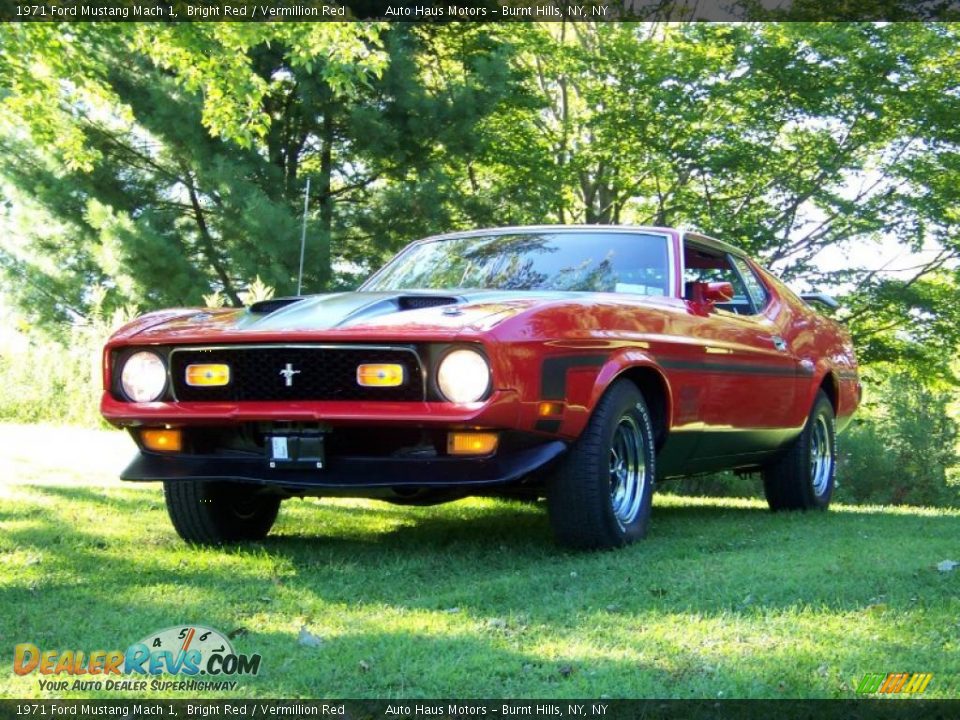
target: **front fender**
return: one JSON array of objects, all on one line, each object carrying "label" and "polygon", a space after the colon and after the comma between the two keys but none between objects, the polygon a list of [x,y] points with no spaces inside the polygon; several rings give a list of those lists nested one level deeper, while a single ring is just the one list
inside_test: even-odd
[{"label": "front fender", "polygon": [[[649,404],[656,402],[668,426],[672,406],[670,384],[664,372],[649,354],[636,348],[625,348],[615,352],[592,367],[586,365],[580,368],[572,367],[566,370],[566,404],[565,417],[559,433],[567,439],[574,439],[582,433],[601,397],[618,378],[642,372],[655,374],[659,383],[657,391],[661,397],[655,398],[646,397]],[[639,383],[645,393],[653,391]],[[635,380],[640,378],[630,377]]]}]

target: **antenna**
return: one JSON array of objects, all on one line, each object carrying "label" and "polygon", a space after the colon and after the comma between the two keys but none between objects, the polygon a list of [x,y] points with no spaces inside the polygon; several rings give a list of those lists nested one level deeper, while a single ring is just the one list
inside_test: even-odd
[{"label": "antenna", "polygon": [[297,296],[301,296],[305,246],[308,206],[310,190],[310,178],[308,175],[306,183],[303,214],[299,266],[297,292]]}]

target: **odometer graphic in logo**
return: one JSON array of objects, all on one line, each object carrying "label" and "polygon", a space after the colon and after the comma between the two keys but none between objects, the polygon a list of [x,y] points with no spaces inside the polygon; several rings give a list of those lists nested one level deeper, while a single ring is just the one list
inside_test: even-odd
[{"label": "odometer graphic in logo", "polygon": [[236,653],[229,638],[215,629],[200,625],[172,626],[151,634],[129,647],[126,654],[125,668],[127,673],[137,673],[154,675],[165,674],[194,676],[201,675],[257,675],[262,657],[257,654],[248,656]]}]

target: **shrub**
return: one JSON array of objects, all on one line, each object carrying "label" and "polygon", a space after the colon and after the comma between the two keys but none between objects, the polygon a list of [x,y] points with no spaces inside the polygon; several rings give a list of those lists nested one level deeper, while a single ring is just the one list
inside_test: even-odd
[{"label": "shrub", "polygon": [[840,438],[839,486],[836,497],[838,501],[858,503],[955,506],[960,504],[960,487],[952,482],[958,459],[956,448],[958,425],[951,412],[952,394],[946,391],[928,387],[903,374],[895,374],[875,384],[872,390],[873,402],[865,406],[863,413]]},{"label": "shrub", "polygon": [[45,422],[93,427],[107,427],[98,412],[102,383],[100,369],[102,347],[112,330],[127,319],[131,313],[122,311],[107,319],[96,313],[85,322],[70,326],[63,339],[53,338],[38,331],[22,328],[15,331],[16,335],[5,338],[3,350],[0,354],[0,421],[23,422]]},{"label": "shrub", "polygon": [[[99,401],[102,390],[101,365],[102,347],[112,331],[138,314],[134,308],[123,308],[107,318],[101,310],[105,292],[98,286],[92,290],[93,308],[90,317],[76,322],[58,336],[27,327],[21,322],[19,327],[4,328],[0,335],[0,421],[19,422],[45,422],[93,427],[108,427],[99,414]],[[258,276],[241,295],[247,304],[273,297],[274,289],[264,283]],[[224,306],[224,297],[219,291],[204,296],[208,307]],[[8,321],[13,318],[0,316],[0,320]]]},{"label": "shrub", "polygon": [[688,496],[731,497],[759,498],[763,496],[762,485],[757,474],[738,475],[732,472],[721,472],[668,481],[659,486],[665,491]]}]

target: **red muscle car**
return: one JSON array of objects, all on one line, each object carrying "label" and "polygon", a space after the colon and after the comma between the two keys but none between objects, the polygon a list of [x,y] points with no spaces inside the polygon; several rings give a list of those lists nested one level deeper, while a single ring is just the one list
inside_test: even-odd
[{"label": "red muscle car", "polygon": [[551,524],[559,543],[578,548],[608,548],[637,540],[647,531],[654,481],[722,469],[760,472],[772,510],[826,509],[834,487],[837,431],[847,425],[861,398],[856,362],[849,335],[736,248],[703,235],[657,227],[547,226],[491,229],[433,237],[410,244],[356,291],[268,300],[244,309],[175,309],[146,314],[113,334],[104,351],[102,413],[112,424],[129,429],[140,451],[121,476],[128,481],[163,481],[168,512],[178,533],[189,542],[214,543],[261,539],[270,531],[282,499],[302,495],[375,497],[401,504],[431,504],[473,495],[546,496]]}]

